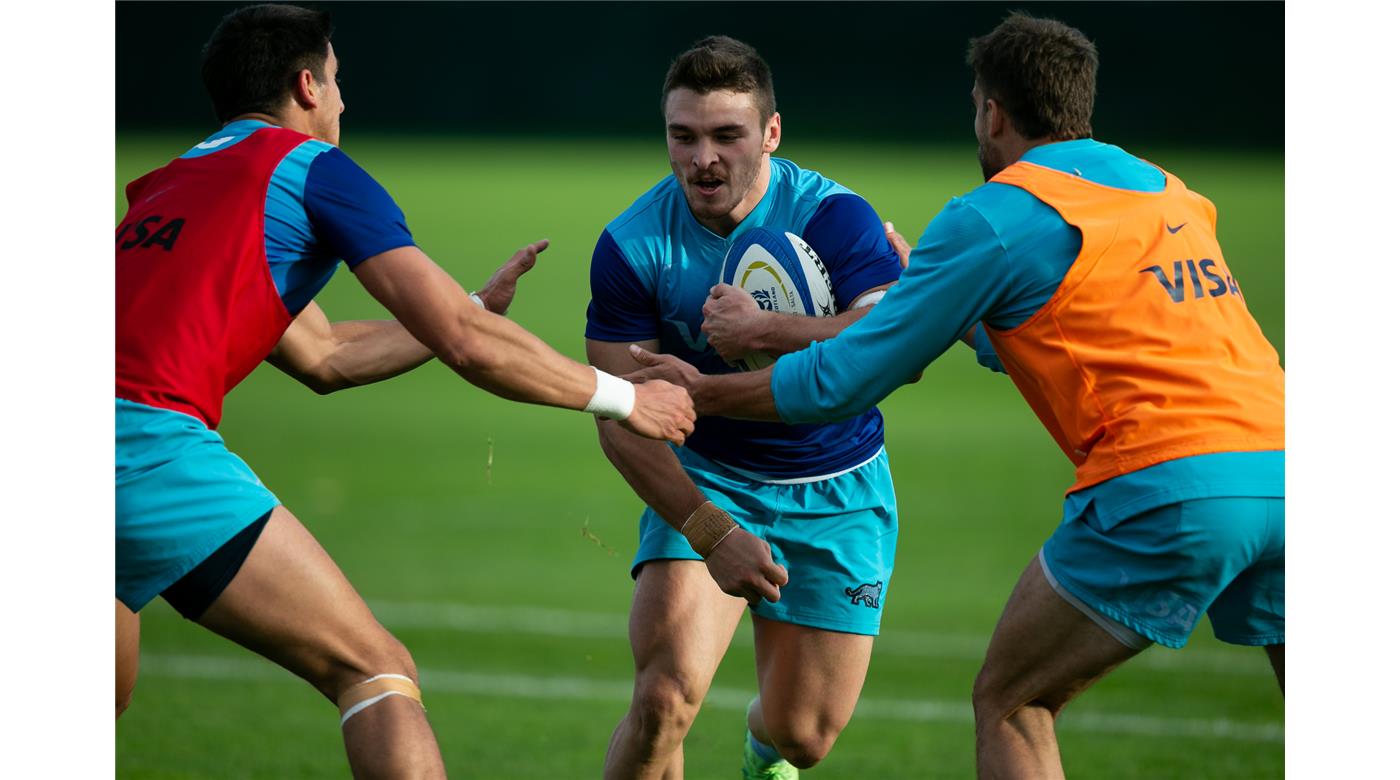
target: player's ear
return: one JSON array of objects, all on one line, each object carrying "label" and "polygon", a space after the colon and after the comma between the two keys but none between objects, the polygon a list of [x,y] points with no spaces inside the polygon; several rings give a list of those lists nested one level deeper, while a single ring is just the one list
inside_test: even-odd
[{"label": "player's ear", "polygon": [[780,116],[776,111],[768,121],[765,127],[765,134],[763,147],[763,151],[770,154],[776,151],[780,143],[781,135],[781,121]]},{"label": "player's ear", "polygon": [[989,138],[996,138],[1001,136],[1003,131],[1009,127],[1009,118],[1000,103],[992,98],[985,98],[985,110],[987,133]]},{"label": "player's ear", "polygon": [[321,100],[322,84],[318,81],[310,69],[302,69],[296,74],[292,97],[300,107],[306,109],[312,109],[317,107]]}]

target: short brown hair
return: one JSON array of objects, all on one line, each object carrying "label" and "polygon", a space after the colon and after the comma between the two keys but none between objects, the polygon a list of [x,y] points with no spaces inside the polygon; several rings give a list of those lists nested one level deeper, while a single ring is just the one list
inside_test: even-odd
[{"label": "short brown hair", "polygon": [[1055,20],[1038,18],[1018,12],[1010,15],[990,33],[970,40],[967,60],[985,97],[997,100],[1008,115],[1016,131],[1028,139],[1047,137],[1060,141],[1090,137],[1098,60],[1097,48],[1078,30]]},{"label": "short brown hair", "polygon": [[724,90],[752,94],[762,121],[767,121],[777,110],[770,68],[753,47],[727,36],[710,36],[696,42],[693,47],[677,56],[668,69],[663,87],[662,106],[664,112],[666,99],[672,91],[678,88],[689,88],[702,95],[714,91]]},{"label": "short brown hair", "polygon": [[287,99],[301,69],[310,70],[318,82],[324,81],[332,28],[329,13],[291,5],[263,4],[237,9],[223,18],[204,47],[201,70],[203,80],[219,120],[225,122],[237,115],[253,112],[275,114]]}]

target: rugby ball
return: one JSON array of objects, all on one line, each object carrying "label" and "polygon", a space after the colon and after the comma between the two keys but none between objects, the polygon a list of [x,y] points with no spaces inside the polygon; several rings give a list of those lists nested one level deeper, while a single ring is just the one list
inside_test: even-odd
[{"label": "rugby ball", "polygon": [[[781,313],[823,317],[835,316],[837,307],[829,273],[817,253],[798,236],[790,232],[761,227],[746,231],[729,249],[722,264],[719,282],[742,288],[751,295],[760,308]],[[754,352],[732,363],[743,370],[758,370],[774,363],[776,359],[763,352]]]}]

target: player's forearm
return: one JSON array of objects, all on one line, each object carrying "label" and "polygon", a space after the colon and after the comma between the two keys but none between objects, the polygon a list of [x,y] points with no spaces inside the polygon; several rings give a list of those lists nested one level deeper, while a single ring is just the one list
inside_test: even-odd
[{"label": "player's forearm", "polygon": [[599,419],[598,423],[600,443],[605,454],[618,472],[640,498],[669,524],[679,530],[687,518],[707,499],[685,472],[675,454],[665,443],[641,438],[623,429],[615,422]]},{"label": "player's forearm", "polygon": [[356,267],[356,274],[369,291],[395,315],[413,337],[430,349],[444,363],[473,384],[499,396],[517,401],[582,410],[594,395],[597,383],[593,370],[562,355],[509,319],[491,313],[474,303],[454,279],[414,247],[404,247],[372,258]]},{"label": "player's forearm", "polygon": [[804,349],[814,341],[823,341],[834,337],[866,314],[869,306],[840,313],[834,317],[817,317],[771,312],[764,318],[765,325],[755,335],[755,349],[776,356],[798,351]]},{"label": "player's forearm", "polygon": [[325,371],[333,389],[370,384],[396,376],[417,367],[433,357],[433,352],[421,343],[399,322],[392,320],[336,322],[332,324],[333,350],[326,361]]},{"label": "player's forearm", "polygon": [[694,402],[697,416],[720,416],[743,419],[771,421],[782,421],[776,406],[770,384],[772,367],[759,371],[717,375],[703,375],[688,388]]}]

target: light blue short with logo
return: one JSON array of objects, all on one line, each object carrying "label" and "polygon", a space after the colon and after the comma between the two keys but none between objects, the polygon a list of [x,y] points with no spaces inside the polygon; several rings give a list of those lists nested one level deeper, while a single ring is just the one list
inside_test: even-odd
[{"label": "light blue short with logo", "polygon": [[[839,632],[877,635],[894,565],[898,528],[896,502],[887,455],[882,448],[874,458],[847,472],[816,481],[789,484],[764,481],[741,474],[685,448],[673,448],[690,478],[715,504],[732,515],[743,528],[771,544],[774,560],[788,570],[789,580],[776,604],[762,600],[752,611],[763,618]],[[635,578],[646,562],[665,559],[700,560],[682,535],[648,507],[640,518],[640,545],[631,570]]]},{"label": "light blue short with logo", "polygon": [[1284,644],[1284,535],[1285,501],[1282,497],[1204,497],[1172,503],[1120,519],[1085,511],[1064,521],[1041,549],[1040,562],[1053,588],[1123,642],[1138,647],[1120,631],[1124,626],[1144,638],[1174,648],[1182,648],[1203,614],[1208,614],[1217,639],[1242,646]]}]

